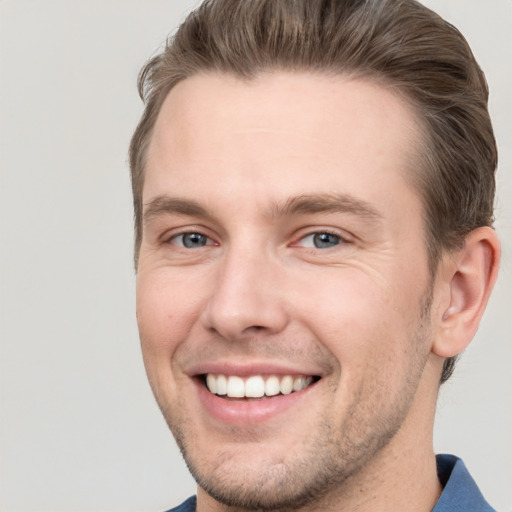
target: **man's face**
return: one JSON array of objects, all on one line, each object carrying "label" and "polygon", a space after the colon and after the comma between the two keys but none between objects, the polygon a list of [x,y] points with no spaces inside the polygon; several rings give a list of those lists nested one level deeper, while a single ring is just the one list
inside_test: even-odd
[{"label": "man's face", "polygon": [[155,396],[199,485],[218,501],[248,507],[296,506],[342,484],[350,476],[372,466],[398,435],[405,439],[419,426],[410,418],[422,396],[422,373],[430,353],[428,302],[430,286],[421,203],[405,177],[413,165],[419,131],[412,112],[405,102],[381,86],[358,80],[309,74],[272,73],[247,83],[226,75],[200,75],[183,81],[171,91],[158,117],[149,151],[144,192],[144,224],[137,279],[137,314],[146,368]]}]

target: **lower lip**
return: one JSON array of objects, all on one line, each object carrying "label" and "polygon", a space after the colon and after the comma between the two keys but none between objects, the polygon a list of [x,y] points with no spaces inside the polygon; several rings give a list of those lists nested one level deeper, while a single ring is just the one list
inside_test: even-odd
[{"label": "lower lip", "polygon": [[240,426],[264,422],[275,416],[284,412],[303,401],[306,396],[317,384],[317,382],[300,391],[293,392],[287,395],[278,395],[259,400],[229,400],[209,392],[202,382],[196,379],[196,386],[200,401],[209,415],[219,422],[235,426]]}]

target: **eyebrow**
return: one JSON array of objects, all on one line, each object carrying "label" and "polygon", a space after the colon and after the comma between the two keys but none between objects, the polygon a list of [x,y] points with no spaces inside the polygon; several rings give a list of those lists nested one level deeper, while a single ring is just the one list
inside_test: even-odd
[{"label": "eyebrow", "polygon": [[201,217],[208,217],[210,216],[209,212],[195,201],[194,200],[184,199],[165,195],[161,195],[152,199],[144,204],[143,220],[145,224],[154,218],[164,214],[174,214]]},{"label": "eyebrow", "polygon": [[272,217],[280,217],[297,214],[334,213],[348,213],[362,218],[369,221],[377,221],[383,218],[382,214],[370,203],[346,194],[315,194],[311,195],[302,195],[290,198],[283,205],[275,204],[272,208]]},{"label": "eyebrow", "polygon": [[[370,203],[346,194],[315,194],[295,196],[282,203],[275,203],[271,206],[270,213],[272,218],[320,213],[346,213],[357,216],[369,221],[377,221],[382,219],[382,214]],[[170,215],[174,214],[207,218],[212,217],[210,212],[194,200],[164,195],[160,195],[143,204],[145,208],[143,219],[145,224],[155,217],[166,214]]]}]

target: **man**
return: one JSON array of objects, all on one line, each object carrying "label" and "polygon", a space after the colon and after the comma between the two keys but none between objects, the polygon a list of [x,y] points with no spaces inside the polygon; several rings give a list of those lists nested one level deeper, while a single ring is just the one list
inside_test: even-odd
[{"label": "man", "polygon": [[145,364],[154,395],[198,485],[198,493],[176,510],[407,510],[412,511],[491,510],[460,460],[452,456],[435,457],[431,440],[438,386],[452,374],[455,360],[474,336],[497,275],[500,248],[492,227],[496,149],[487,109],[487,82],[459,31],[413,0],[209,0],[187,18],[163,52],[150,61],[141,74],[140,91],[147,105],[130,147],[136,226],[137,315]]}]

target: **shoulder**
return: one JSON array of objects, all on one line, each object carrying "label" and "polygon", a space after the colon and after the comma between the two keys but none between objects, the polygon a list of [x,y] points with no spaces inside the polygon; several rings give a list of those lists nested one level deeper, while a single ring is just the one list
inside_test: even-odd
[{"label": "shoulder", "polygon": [[486,501],[462,460],[452,455],[437,455],[437,467],[439,479],[444,488],[442,493],[435,507],[432,512],[497,512]]},{"label": "shoulder", "polygon": [[168,512],[195,512],[196,508],[196,497],[192,496],[180,505],[167,511]]}]

